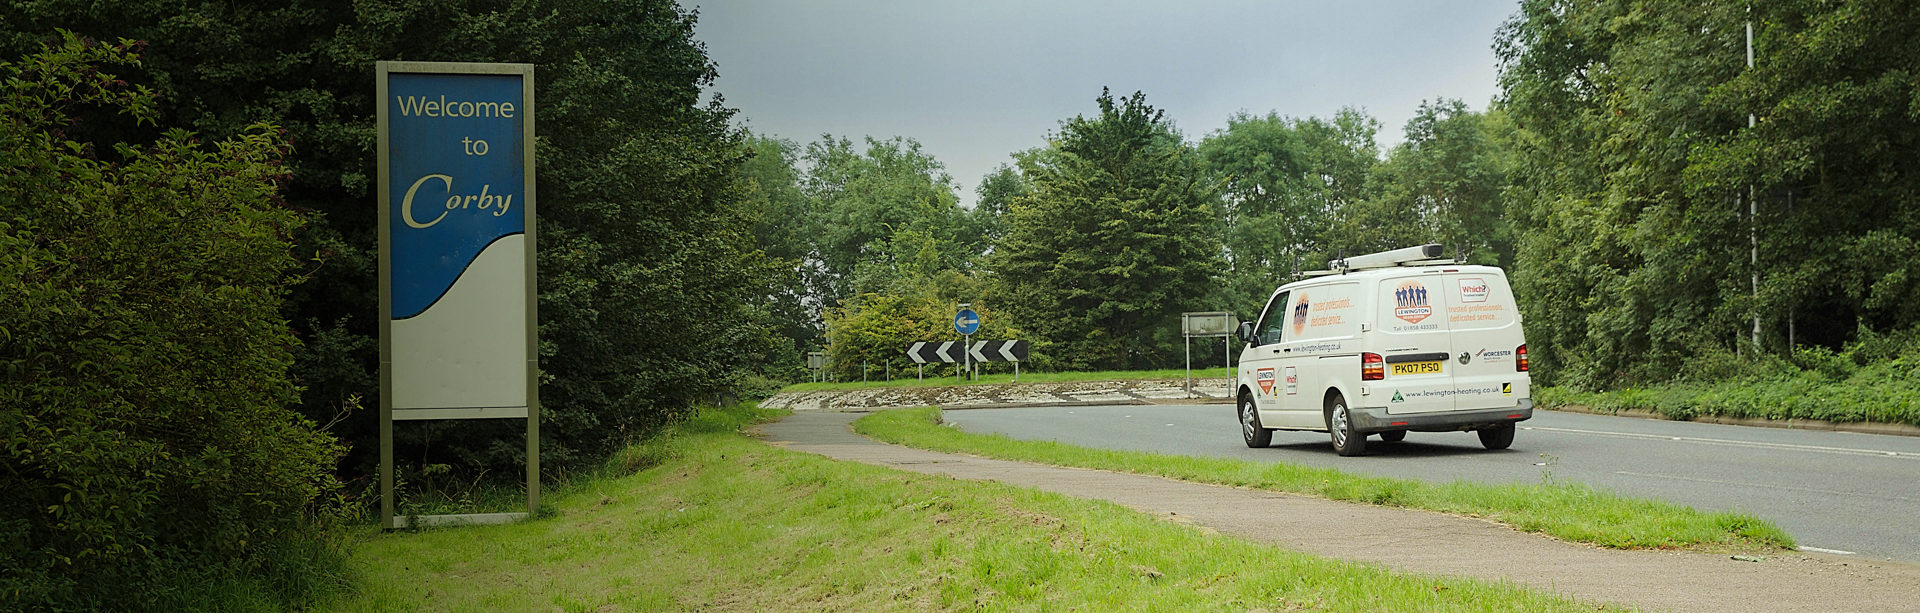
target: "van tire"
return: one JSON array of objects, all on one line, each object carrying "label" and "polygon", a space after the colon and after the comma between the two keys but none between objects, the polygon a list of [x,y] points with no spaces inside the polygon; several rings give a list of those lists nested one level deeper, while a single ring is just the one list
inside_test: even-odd
[{"label": "van tire", "polygon": [[1398,442],[1403,441],[1407,435],[1407,430],[1390,430],[1377,433],[1382,442]]},{"label": "van tire", "polygon": [[1333,446],[1338,455],[1350,457],[1364,454],[1366,450],[1366,436],[1355,432],[1349,411],[1342,397],[1336,394],[1332,397],[1326,415],[1328,429]]},{"label": "van tire", "polygon": [[1238,413],[1245,444],[1250,448],[1265,448],[1270,445],[1273,434],[1272,430],[1264,428],[1260,421],[1256,408],[1255,402],[1250,394],[1242,394],[1239,400]]},{"label": "van tire", "polygon": [[1477,431],[1480,440],[1485,448],[1489,450],[1504,450],[1510,447],[1514,438],[1516,428],[1514,424],[1509,423]]}]

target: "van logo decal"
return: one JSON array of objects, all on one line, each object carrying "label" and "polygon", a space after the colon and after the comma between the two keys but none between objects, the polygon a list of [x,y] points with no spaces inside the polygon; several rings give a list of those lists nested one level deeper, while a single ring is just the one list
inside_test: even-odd
[{"label": "van logo decal", "polygon": [[1405,401],[1405,400],[1401,393],[1397,389],[1393,395],[1391,401],[1393,403],[1401,403]]},{"label": "van logo decal", "polygon": [[1296,395],[1298,390],[1298,376],[1296,367],[1288,366],[1285,369],[1285,389],[1287,395]]},{"label": "van logo decal", "polygon": [[1511,396],[1513,393],[1512,387],[1512,383],[1508,382],[1502,384],[1502,391],[1503,395],[1507,396]]},{"label": "van logo decal", "polygon": [[1308,295],[1303,292],[1299,297],[1296,305],[1293,310],[1292,325],[1292,329],[1296,335],[1303,334],[1308,321],[1309,308],[1310,304],[1308,299]]},{"label": "van logo decal", "polygon": [[1271,395],[1274,387],[1274,380],[1275,374],[1273,369],[1269,368],[1261,368],[1256,373],[1256,380],[1258,385],[1261,389],[1263,394]]},{"label": "van logo decal", "polygon": [[1394,311],[1395,317],[1413,324],[1419,323],[1433,314],[1428,297],[1428,291],[1423,284],[1416,281],[1409,281],[1399,285],[1395,292],[1396,304]]},{"label": "van logo decal", "polygon": [[1487,301],[1489,294],[1489,285],[1483,278],[1464,278],[1458,279],[1462,303],[1483,302]]},{"label": "van logo decal", "polygon": [[1472,357],[1470,353],[1466,352],[1462,352],[1458,358],[1458,362],[1463,365],[1467,364],[1471,361]]}]

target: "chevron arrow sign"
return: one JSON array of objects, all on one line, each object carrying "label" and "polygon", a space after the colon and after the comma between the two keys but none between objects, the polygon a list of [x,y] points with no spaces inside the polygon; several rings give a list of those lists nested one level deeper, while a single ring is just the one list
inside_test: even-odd
[{"label": "chevron arrow sign", "polygon": [[1027,359],[1029,343],[1023,340],[1011,340],[1007,341],[982,341],[974,343],[968,352],[974,361],[998,361],[1019,362]]},{"label": "chevron arrow sign", "polygon": [[963,347],[961,342],[948,341],[936,343],[930,342],[920,342],[912,343],[906,350],[907,357],[917,364],[938,363],[949,363],[962,361]]}]

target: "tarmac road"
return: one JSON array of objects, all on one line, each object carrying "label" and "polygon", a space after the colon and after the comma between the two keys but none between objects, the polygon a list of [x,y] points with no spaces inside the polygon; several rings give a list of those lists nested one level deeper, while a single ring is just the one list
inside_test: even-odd
[{"label": "tarmac road", "polygon": [[1369,439],[1368,456],[1343,458],[1333,453],[1325,433],[1277,431],[1269,449],[1249,449],[1243,444],[1231,404],[1143,406],[1065,406],[945,411],[945,420],[971,432],[998,433],[1021,439],[1054,440],[1084,446],[1327,466],[1353,472],[1429,481],[1538,482],[1544,479],[1574,481],[1627,495],[1671,501],[1703,510],[1739,510],[1776,522],[1809,551],[1851,554],[1920,563],[1920,437],[1764,428],[1540,411],[1521,425],[1510,450],[1487,452],[1473,433],[1412,433],[1400,444]]}]

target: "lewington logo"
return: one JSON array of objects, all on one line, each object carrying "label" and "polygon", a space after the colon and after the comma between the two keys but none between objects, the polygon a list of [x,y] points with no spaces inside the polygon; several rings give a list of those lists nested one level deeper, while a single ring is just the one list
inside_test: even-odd
[{"label": "lewington logo", "polygon": [[1394,311],[1395,317],[1414,324],[1419,323],[1433,314],[1428,298],[1428,291],[1424,285],[1416,281],[1409,281],[1399,285],[1395,292],[1396,307]]}]

